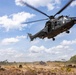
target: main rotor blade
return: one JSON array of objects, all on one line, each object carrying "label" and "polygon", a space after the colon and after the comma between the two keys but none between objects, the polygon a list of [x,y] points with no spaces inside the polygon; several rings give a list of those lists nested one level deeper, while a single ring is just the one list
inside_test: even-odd
[{"label": "main rotor blade", "polygon": [[21,1],[21,3],[33,9],[46,16],[49,17],[47,14],[36,8],[32,6],[25,2]]},{"label": "main rotor blade", "polygon": [[35,20],[36,21],[25,22],[22,24],[25,24],[37,22],[41,21],[48,20],[48,17],[47,19]]},{"label": "main rotor blade", "polygon": [[75,0],[70,0],[65,6],[54,15],[55,17],[58,13],[59,14],[66,8]]}]

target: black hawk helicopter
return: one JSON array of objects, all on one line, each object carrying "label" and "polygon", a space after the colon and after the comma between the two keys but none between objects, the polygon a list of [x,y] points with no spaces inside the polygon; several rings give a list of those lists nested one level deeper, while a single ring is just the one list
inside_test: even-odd
[{"label": "black hawk helicopter", "polygon": [[75,23],[76,25],[76,17],[62,16],[64,15],[58,16],[60,17],[55,18],[56,15],[61,13],[64,9],[68,7],[74,0],[70,0],[65,6],[58,11],[55,15],[49,16],[45,13],[34,7],[30,5],[25,2],[21,1],[22,3],[23,4],[35,10],[48,17],[47,19],[43,19],[29,22],[24,22],[27,23],[31,23],[41,21],[48,20],[45,25],[45,26],[42,30],[37,33],[33,35],[29,33],[28,34],[30,38],[31,42],[32,41],[36,38],[38,37],[39,38],[43,39],[47,37],[48,39],[52,38],[54,42],[55,38],[55,36],[56,36],[61,33],[64,32],[69,33],[70,31],[69,30]]}]

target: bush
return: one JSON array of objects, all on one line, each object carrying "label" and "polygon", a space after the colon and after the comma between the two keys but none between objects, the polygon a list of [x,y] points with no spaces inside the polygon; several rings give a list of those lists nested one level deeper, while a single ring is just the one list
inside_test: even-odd
[{"label": "bush", "polygon": [[19,68],[23,68],[23,66],[21,65],[19,65]]},{"label": "bush", "polygon": [[0,67],[0,71],[5,71],[7,69],[1,68]]}]

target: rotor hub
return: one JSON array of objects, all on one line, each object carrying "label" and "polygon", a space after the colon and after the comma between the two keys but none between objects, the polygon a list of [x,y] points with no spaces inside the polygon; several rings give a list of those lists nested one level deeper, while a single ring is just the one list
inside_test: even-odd
[{"label": "rotor hub", "polygon": [[56,17],[52,16],[49,16],[50,19],[54,19]]}]

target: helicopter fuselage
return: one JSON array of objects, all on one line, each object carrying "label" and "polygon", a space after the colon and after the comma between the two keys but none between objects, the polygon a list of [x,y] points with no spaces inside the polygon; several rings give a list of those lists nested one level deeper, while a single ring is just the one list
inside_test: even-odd
[{"label": "helicopter fuselage", "polygon": [[63,32],[67,32],[75,23],[76,22],[76,18],[72,18],[67,16],[63,16],[65,17],[62,17],[58,19],[56,21],[52,21],[51,23],[52,27],[51,31],[44,37],[50,38],[53,38],[59,34]]},{"label": "helicopter fuselage", "polygon": [[38,37],[39,38],[43,39],[47,37],[48,39],[53,38],[54,41],[54,37],[63,32],[68,32],[69,34],[68,30],[75,24],[76,20],[76,18],[73,17],[63,16],[62,17],[56,18],[49,20],[51,22],[50,26],[51,25],[50,31],[48,32],[47,33],[48,29],[46,25],[42,30],[37,33],[33,35],[29,34],[31,41],[36,38]]}]

